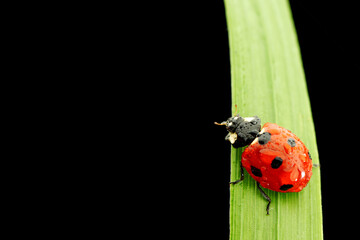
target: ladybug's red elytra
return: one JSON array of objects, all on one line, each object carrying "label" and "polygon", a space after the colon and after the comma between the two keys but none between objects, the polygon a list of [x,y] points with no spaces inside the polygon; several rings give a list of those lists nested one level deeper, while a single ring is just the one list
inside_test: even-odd
[{"label": "ladybug's red elytra", "polygon": [[242,154],[241,165],[241,179],[229,183],[235,184],[243,180],[243,166],[251,176],[257,183],[258,188],[263,196],[268,202],[266,210],[268,215],[271,199],[259,186],[278,192],[299,192],[307,185],[312,175],[312,160],[309,151],[301,140],[294,134],[290,131],[273,123],[265,123],[262,129],[260,118],[256,116],[243,118],[238,114],[219,124],[215,122],[218,125],[224,125],[229,133],[225,139],[229,141],[234,148],[244,147],[248,145]]}]

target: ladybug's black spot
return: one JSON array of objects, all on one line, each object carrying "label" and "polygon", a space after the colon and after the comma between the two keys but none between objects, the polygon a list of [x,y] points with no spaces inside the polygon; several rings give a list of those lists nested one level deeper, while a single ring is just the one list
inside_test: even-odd
[{"label": "ladybug's black spot", "polygon": [[262,177],[262,175],[261,170],[253,166],[251,166],[251,171],[254,175],[258,177]]},{"label": "ladybug's black spot", "polygon": [[272,162],[271,165],[271,166],[273,169],[277,169],[278,168],[282,165],[283,161],[280,157],[275,157]]},{"label": "ladybug's black spot", "polygon": [[271,135],[269,132],[265,132],[259,135],[261,136],[258,137],[258,141],[260,145],[263,145],[270,141]]},{"label": "ladybug's black spot", "polygon": [[295,139],[291,138],[288,138],[287,142],[291,147],[295,147],[296,146],[296,142]]},{"label": "ladybug's black spot", "polygon": [[293,187],[293,185],[291,184],[285,184],[281,186],[280,189],[280,190],[285,191]]}]

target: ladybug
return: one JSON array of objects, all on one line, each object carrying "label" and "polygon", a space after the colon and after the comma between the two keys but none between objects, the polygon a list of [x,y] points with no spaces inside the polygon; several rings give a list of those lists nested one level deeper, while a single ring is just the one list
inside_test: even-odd
[{"label": "ladybug", "polygon": [[260,118],[256,116],[243,118],[238,114],[221,123],[214,122],[217,125],[225,125],[229,134],[224,138],[231,143],[234,148],[249,146],[242,152],[241,165],[241,177],[238,181],[230,182],[230,184],[236,184],[244,179],[243,168],[245,168],[250,175],[257,182],[257,186],[262,195],[268,202],[266,209],[268,216],[271,201],[270,197],[261,189],[261,187],[280,192],[299,192],[307,185],[312,175],[312,160],[309,151],[301,140],[294,134],[290,131],[273,123],[265,123],[262,129]]}]

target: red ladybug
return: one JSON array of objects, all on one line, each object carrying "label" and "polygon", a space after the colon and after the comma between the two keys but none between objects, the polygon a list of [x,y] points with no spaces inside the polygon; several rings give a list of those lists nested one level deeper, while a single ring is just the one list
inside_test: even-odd
[{"label": "red ladybug", "polygon": [[221,125],[225,125],[229,133],[225,139],[229,141],[235,148],[242,147],[249,145],[243,152],[241,162],[241,179],[230,183],[234,184],[243,180],[243,166],[250,175],[254,178],[261,193],[268,202],[266,210],[268,215],[271,201],[270,197],[261,189],[259,185],[274,191],[281,192],[299,192],[306,186],[310,179],[312,174],[312,160],[309,151],[301,140],[292,132],[273,123],[266,123],[261,130],[261,121],[257,116],[244,118],[238,115],[236,115],[223,122],[214,124]]}]

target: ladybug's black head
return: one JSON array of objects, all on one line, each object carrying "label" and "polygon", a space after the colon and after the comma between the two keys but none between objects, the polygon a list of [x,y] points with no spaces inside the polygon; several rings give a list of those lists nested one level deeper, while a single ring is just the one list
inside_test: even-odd
[{"label": "ladybug's black head", "polygon": [[216,125],[222,125],[226,126],[227,131],[230,133],[224,139],[230,141],[234,148],[243,147],[248,145],[255,139],[261,128],[261,122],[260,118],[256,116],[252,117],[246,117],[244,118],[238,115],[229,118],[225,121],[219,124],[215,122]]}]

